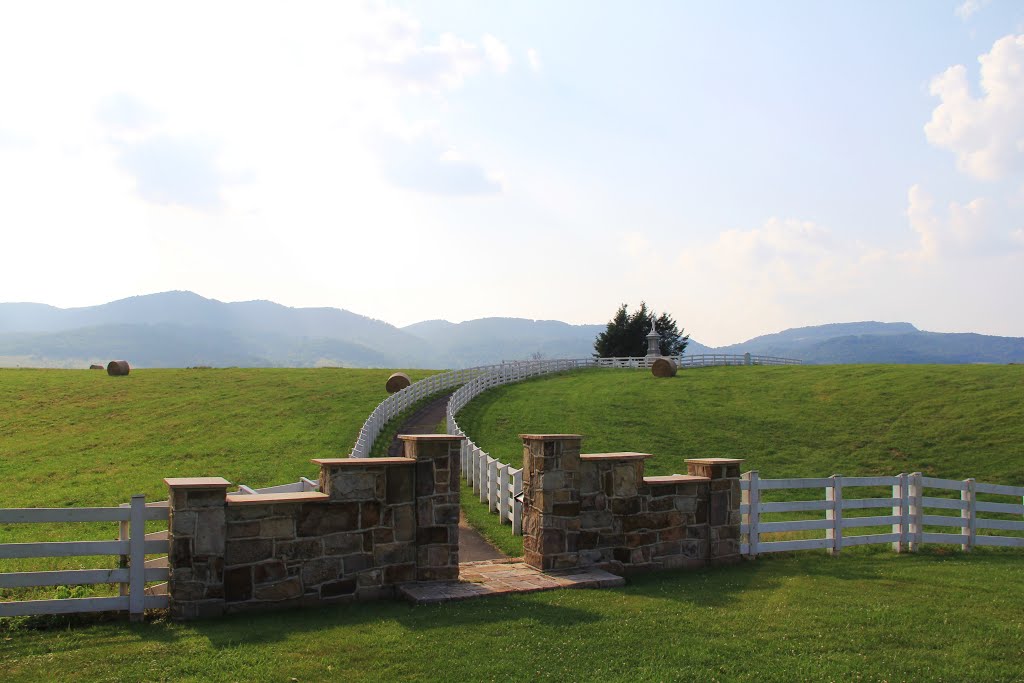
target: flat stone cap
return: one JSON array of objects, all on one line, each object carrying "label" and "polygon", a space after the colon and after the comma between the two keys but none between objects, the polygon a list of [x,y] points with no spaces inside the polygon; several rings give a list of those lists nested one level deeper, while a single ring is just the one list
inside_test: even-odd
[{"label": "flat stone cap", "polygon": [[232,483],[221,477],[193,477],[189,478],[165,478],[164,481],[168,486],[178,488],[227,488]]},{"label": "flat stone cap", "polygon": [[328,501],[329,495],[318,492],[295,492],[293,493],[259,494],[230,494],[226,496],[226,500],[229,505],[287,503],[299,503]]},{"label": "flat stone cap", "polygon": [[398,439],[405,441],[460,441],[466,438],[464,436],[441,434],[399,434]]},{"label": "flat stone cap", "polygon": [[526,440],[539,440],[562,439],[583,439],[582,435],[574,434],[519,434],[520,438]]},{"label": "flat stone cap", "polygon": [[652,476],[643,478],[643,483],[651,485],[711,482],[710,478],[698,476],[673,474],[665,476]]},{"label": "flat stone cap", "polygon": [[718,458],[701,458],[697,459],[686,459],[685,462],[688,463],[708,465],[724,465],[739,464],[745,461],[742,459]]},{"label": "flat stone cap", "polygon": [[653,457],[651,454],[635,452],[618,452],[615,453],[581,454],[581,460],[644,460]]},{"label": "flat stone cap", "polygon": [[354,466],[415,464],[416,460],[411,458],[399,457],[363,458],[358,458],[350,457],[348,458],[326,458],[312,459],[311,462],[318,465],[335,466]]}]

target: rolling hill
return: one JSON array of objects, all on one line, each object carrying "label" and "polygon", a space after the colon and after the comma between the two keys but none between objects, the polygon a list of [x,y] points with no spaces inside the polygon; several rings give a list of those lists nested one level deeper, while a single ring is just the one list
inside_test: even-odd
[{"label": "rolling hill", "polygon": [[[180,291],[133,297],[96,306],[64,309],[38,303],[0,303],[0,366],[77,368],[125,357],[136,367],[240,366],[245,367],[369,367],[456,368],[534,357],[550,358],[591,356],[595,337],[605,324],[574,325],[558,321],[495,317],[453,323],[443,320],[428,320],[401,328],[340,308],[294,308],[263,300],[227,303]],[[691,340],[686,353],[692,355],[712,352],[782,356],[819,364],[854,363],[993,363],[1024,362],[1024,338],[919,331],[910,323],[858,322],[795,328],[715,349]]]}]

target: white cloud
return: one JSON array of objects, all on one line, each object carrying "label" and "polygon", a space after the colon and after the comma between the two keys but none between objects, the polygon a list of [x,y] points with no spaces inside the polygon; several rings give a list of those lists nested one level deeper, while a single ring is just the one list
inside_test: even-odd
[{"label": "white cloud", "polygon": [[965,21],[988,4],[990,0],[964,0],[964,2],[956,7],[955,14],[960,18]]},{"label": "white cloud", "polygon": [[368,68],[371,73],[382,74],[414,92],[436,92],[459,89],[470,78],[479,74],[487,64],[499,75],[507,72],[512,62],[510,51],[506,45],[493,35],[485,34],[478,44],[461,38],[451,33],[442,33],[436,45],[419,44],[418,27],[409,26],[400,50],[391,42],[389,50],[372,52],[368,59]]},{"label": "white cloud", "polygon": [[951,67],[931,81],[930,92],[942,100],[923,130],[931,144],[951,151],[956,155],[959,168],[977,178],[995,180],[1024,170],[1024,35],[1011,35],[997,40],[989,52],[979,56],[981,97],[974,97],[970,92],[967,70],[962,64]]},{"label": "white cloud", "polygon": [[510,51],[505,44],[492,35],[486,33],[480,40],[487,58],[496,72],[503,73],[507,72],[512,62]]},{"label": "white cloud", "polygon": [[535,72],[539,72],[542,70],[543,66],[539,53],[536,49],[530,47],[527,51],[527,59],[531,69]]},{"label": "white cloud", "polygon": [[913,185],[908,191],[908,207],[906,213],[910,227],[919,236],[920,254],[923,258],[932,258],[937,253],[940,227],[938,220],[934,213],[934,203],[932,198],[917,185]]},{"label": "white cloud", "polygon": [[443,137],[437,129],[428,127],[408,137],[379,136],[377,146],[385,176],[390,182],[399,187],[437,195],[462,196],[496,194],[502,192],[502,183],[496,175],[488,172],[483,166],[466,158],[461,152],[444,144]]}]

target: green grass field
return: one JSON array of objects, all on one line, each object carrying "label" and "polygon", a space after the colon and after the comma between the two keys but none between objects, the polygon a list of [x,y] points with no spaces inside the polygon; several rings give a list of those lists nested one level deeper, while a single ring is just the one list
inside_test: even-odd
[{"label": "green grass field", "polygon": [[743,470],[757,470],[765,478],[879,475],[918,471],[932,476],[1024,485],[1024,366],[808,366],[804,367],[720,367],[681,371],[674,379],[656,379],[649,372],[613,370],[580,371],[497,388],[481,395],[458,415],[459,424],[475,442],[495,457],[518,466],[523,455],[519,433],[577,433],[584,436],[583,452],[640,451],[656,456],[645,463],[648,475],[685,473],[685,458],[727,457],[744,458]]},{"label": "green grass field", "polygon": [[[665,573],[633,578],[622,590],[560,591],[415,608],[399,603],[375,603],[183,624],[109,622],[38,631],[21,628],[0,635],[0,663],[6,680],[268,680],[486,680],[518,678],[553,680],[1024,680],[1024,552],[980,551],[967,555],[936,547],[916,555],[896,555],[883,548],[855,548],[834,559],[819,551],[768,556],[723,570]],[[586,452],[634,450],[652,452],[648,474],[685,471],[684,458],[699,456],[743,457],[765,477],[882,474],[919,470],[935,476],[1024,484],[1024,367],[848,367],[712,368],[682,372],[672,380],[655,380],[645,371],[581,371],[504,387],[484,394],[460,414],[460,423],[477,443],[511,463],[521,456],[520,432],[582,432]],[[0,409],[15,419],[0,422],[0,472],[6,481],[1,506],[115,504],[138,491],[163,498],[163,476],[209,474],[258,487],[316,473],[307,458],[347,452],[364,417],[382,397],[387,371],[290,370],[221,370],[140,372],[123,379],[79,371],[0,371]]]}]

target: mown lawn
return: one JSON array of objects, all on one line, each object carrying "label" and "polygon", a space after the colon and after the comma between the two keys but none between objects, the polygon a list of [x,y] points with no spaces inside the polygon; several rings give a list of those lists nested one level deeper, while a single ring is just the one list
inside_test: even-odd
[{"label": "mown lawn", "polygon": [[390,680],[445,681],[493,680],[752,681],[836,680],[893,681],[1011,681],[1024,679],[1024,589],[1020,558],[1004,554],[899,556],[881,551],[863,551],[832,559],[815,553],[772,558],[713,571],[667,573],[634,578],[625,588],[610,590],[566,590],[419,607],[387,602],[221,619],[204,623],[135,625],[111,623],[52,631],[19,631],[0,643],[0,661],[6,681],[75,680],[104,681],[367,681]]}]

